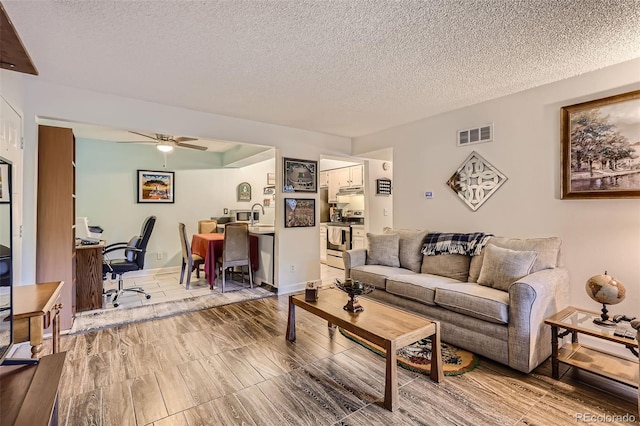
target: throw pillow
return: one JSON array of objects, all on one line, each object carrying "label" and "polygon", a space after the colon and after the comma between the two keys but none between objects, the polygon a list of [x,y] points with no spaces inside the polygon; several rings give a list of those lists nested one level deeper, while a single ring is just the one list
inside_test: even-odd
[{"label": "throw pillow", "polygon": [[423,257],[421,250],[424,240],[428,232],[427,230],[414,230],[394,229],[386,227],[384,230],[384,234],[390,234],[395,233],[399,235],[399,256],[400,266],[419,274]]},{"label": "throw pillow", "polygon": [[469,256],[457,254],[441,254],[433,256],[423,255],[421,271],[423,273],[447,277],[463,282],[467,282],[471,257]]},{"label": "throw pillow", "polygon": [[507,291],[509,286],[514,282],[530,273],[532,267],[537,257],[536,251],[517,251],[503,248],[490,244],[485,247],[485,251],[482,266],[478,280],[478,284],[492,287],[500,290]]},{"label": "throw pillow", "polygon": [[[560,249],[561,241],[558,237],[538,238],[520,239],[500,237],[490,237],[488,243],[500,247],[518,251],[534,251],[538,254],[537,258],[532,267],[531,273],[541,270],[554,268],[560,264]],[[484,249],[479,255],[472,257],[469,274],[469,282],[477,282],[483,262]]]},{"label": "throw pillow", "polygon": [[381,265],[395,267],[400,267],[399,254],[399,234],[377,234],[367,233],[368,242],[368,246],[366,263],[373,265]]}]

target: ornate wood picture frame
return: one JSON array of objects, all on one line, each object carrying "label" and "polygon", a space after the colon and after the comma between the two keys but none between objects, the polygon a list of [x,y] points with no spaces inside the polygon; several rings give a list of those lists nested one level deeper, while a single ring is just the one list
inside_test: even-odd
[{"label": "ornate wood picture frame", "polygon": [[618,198],[640,198],[640,90],[627,93],[573,105],[561,108],[561,199]]}]

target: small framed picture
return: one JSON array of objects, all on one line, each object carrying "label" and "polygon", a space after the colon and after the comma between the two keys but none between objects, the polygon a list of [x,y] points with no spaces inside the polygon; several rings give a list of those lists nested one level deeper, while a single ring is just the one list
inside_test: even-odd
[{"label": "small framed picture", "polygon": [[143,170],[138,170],[138,180],[137,182],[138,191],[137,203],[174,203],[174,172]]},{"label": "small framed picture", "polygon": [[283,175],[284,183],[283,192],[317,192],[317,161],[295,159],[289,158],[283,158]]},{"label": "small framed picture", "polygon": [[264,187],[263,190],[263,195],[271,195],[275,194],[275,187]]},{"label": "small framed picture", "polygon": [[274,173],[267,173],[267,185],[275,185],[276,183],[276,174]]},{"label": "small framed picture", "polygon": [[285,228],[298,227],[315,227],[315,199],[285,198]]},{"label": "small framed picture", "polygon": [[251,201],[252,196],[251,195],[251,185],[247,182],[243,182],[238,185],[237,190],[237,201]]}]

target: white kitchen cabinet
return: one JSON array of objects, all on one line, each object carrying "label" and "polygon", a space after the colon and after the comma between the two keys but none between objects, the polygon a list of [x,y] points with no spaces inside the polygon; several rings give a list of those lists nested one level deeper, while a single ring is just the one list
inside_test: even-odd
[{"label": "white kitchen cabinet", "polygon": [[366,234],[364,225],[352,225],[351,229],[352,239],[352,249],[366,249]]},{"label": "white kitchen cabinet", "polygon": [[338,183],[339,188],[347,187],[351,186],[350,181],[351,183],[351,176],[350,167],[344,167],[346,168],[342,168],[333,170],[333,173],[335,173],[337,177]]},{"label": "white kitchen cabinet", "polygon": [[329,185],[329,172],[327,171],[320,171],[319,176],[319,187],[321,188],[330,186]]},{"label": "white kitchen cabinet", "polygon": [[355,186],[359,187],[363,186],[364,181],[363,176],[363,165],[355,165],[357,166],[353,166],[349,167],[350,173],[350,185],[348,186]]},{"label": "white kitchen cabinet", "polygon": [[328,177],[328,203],[336,203],[338,202],[337,198],[337,194],[340,188],[339,175],[335,170],[327,171]]},{"label": "white kitchen cabinet", "polygon": [[327,257],[327,231],[328,229],[326,225],[320,225],[319,230],[320,228],[320,259],[321,263],[325,263],[326,265]]}]

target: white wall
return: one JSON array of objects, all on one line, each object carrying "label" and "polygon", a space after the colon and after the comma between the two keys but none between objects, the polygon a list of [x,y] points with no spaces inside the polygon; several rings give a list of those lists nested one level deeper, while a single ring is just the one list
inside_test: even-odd
[{"label": "white wall", "polygon": [[[627,286],[627,299],[609,311],[640,315],[640,199],[560,200],[560,107],[640,89],[640,59],[638,59],[566,80],[437,116],[354,140],[353,156],[393,145],[394,165],[394,227],[464,232],[481,231],[514,238],[556,236],[561,237],[564,261],[571,274],[571,305],[598,310],[599,306],[588,298],[584,290],[585,281],[591,276],[607,271]],[[472,212],[444,183],[474,149],[508,177],[508,181],[477,212]],[[456,147],[456,130],[481,125],[494,122],[495,138],[493,142],[465,147]],[[423,197],[424,191],[434,191],[434,198],[430,200]]]},{"label": "white wall", "polygon": [[[179,222],[186,223],[188,234],[196,233],[198,220],[223,215],[223,209],[248,209],[256,202],[262,202],[267,173],[275,173],[275,158],[238,169],[225,169],[213,168],[219,161],[217,154],[183,149],[176,149],[167,156],[167,168],[163,169],[164,157],[151,145],[126,144],[82,139],[76,139],[76,214],[80,217],[88,217],[90,225],[99,225],[105,230],[101,237],[109,243],[128,241],[132,236],[138,235],[145,217],[155,215],[157,219],[149,244],[144,268],[153,269],[180,265],[181,253],[177,226]],[[137,203],[137,169],[171,171],[175,172],[174,204],[159,204]],[[238,203],[236,193],[237,184],[247,181],[252,185],[252,201]],[[273,208],[265,209],[268,217],[273,217]],[[114,253],[115,258],[123,253]],[[160,252],[162,259],[157,259]]]},{"label": "white wall", "polygon": [[[346,156],[350,149],[350,139],[297,129],[195,111],[51,84],[32,76],[20,75],[7,90],[18,93],[18,106],[24,113],[25,132],[24,175],[24,213],[23,278],[26,282],[35,280],[35,246],[37,159],[37,117],[60,119],[95,124],[103,126],[172,134],[188,134],[194,137],[235,141],[276,147],[279,156],[317,160],[323,155]],[[303,286],[308,280],[320,279],[319,250],[319,235],[316,228],[283,229],[283,216],[279,215],[275,223],[277,229],[281,229],[276,239],[276,279],[282,286],[291,288]],[[281,161],[279,157],[276,164],[277,183],[281,185]],[[295,272],[289,272],[285,265],[296,264]],[[278,192],[276,203],[283,203],[282,194]],[[318,193],[303,196],[318,199]]]}]

